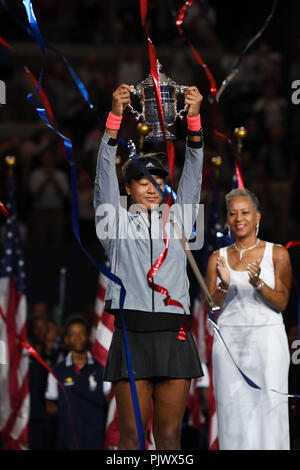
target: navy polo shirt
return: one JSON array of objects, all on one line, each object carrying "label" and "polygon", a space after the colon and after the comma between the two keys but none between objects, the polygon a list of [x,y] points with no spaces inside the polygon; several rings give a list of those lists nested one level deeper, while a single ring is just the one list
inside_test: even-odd
[{"label": "navy polo shirt", "polygon": [[[106,414],[106,402],[103,390],[103,366],[94,359],[88,351],[88,359],[87,363],[83,368],[76,372],[75,368],[72,362],[72,356],[70,352],[64,361],[53,367],[53,370],[59,380],[63,384],[69,400],[78,446],[80,450],[96,449],[103,449],[105,436]],[[72,450],[76,448],[65,395],[56,381],[50,373],[48,379],[48,385],[45,398],[49,400],[58,400],[58,405],[59,409],[58,414],[59,429],[58,434],[58,448]]]}]

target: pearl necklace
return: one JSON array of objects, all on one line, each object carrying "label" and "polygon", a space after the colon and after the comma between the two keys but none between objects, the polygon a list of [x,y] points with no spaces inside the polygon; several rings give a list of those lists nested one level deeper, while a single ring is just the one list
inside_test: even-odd
[{"label": "pearl necklace", "polygon": [[240,256],[240,261],[241,261],[243,257],[243,253],[250,250],[254,249],[258,244],[260,241],[260,239],[257,239],[257,242],[252,246],[248,248],[244,249],[239,249],[236,244],[235,242],[234,247],[238,252],[239,250]]}]

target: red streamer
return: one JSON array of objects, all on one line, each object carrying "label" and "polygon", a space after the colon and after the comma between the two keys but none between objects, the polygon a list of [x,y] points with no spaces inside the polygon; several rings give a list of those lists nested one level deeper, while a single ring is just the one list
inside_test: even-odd
[{"label": "red streamer", "polygon": [[229,138],[220,132],[215,129],[214,128],[213,132],[225,140],[231,145],[233,152],[235,160],[235,165],[237,180],[238,184],[238,188],[244,188],[243,177],[242,179],[242,174],[239,161],[239,156],[230,138]]},{"label": "red streamer", "polygon": [[[55,121],[53,112],[50,103],[46,94],[42,87],[40,87],[40,95],[44,104],[46,110],[50,121],[53,126],[55,126]],[[37,89],[38,84],[37,80],[33,74],[27,66],[24,66],[24,71],[28,74],[34,85]],[[9,49],[13,52],[16,52],[14,48],[1,37],[0,38],[0,44],[1,44]],[[92,185],[93,181],[88,174],[84,168],[77,162],[76,161],[76,166],[84,173],[85,173],[89,180]],[[6,217],[11,215],[5,208],[1,202],[0,200],[0,210]]]},{"label": "red streamer", "polygon": [[187,12],[188,7],[192,6],[193,0],[188,0],[179,11],[178,16],[176,21],[176,25],[179,33],[181,37],[188,45],[191,49],[196,59],[200,66],[202,66],[210,84],[210,92],[213,100],[214,106],[216,103],[216,97],[217,89],[215,80],[213,75],[208,67],[204,62],[202,58],[197,51],[191,42],[185,36],[181,26],[183,23],[184,18]]},{"label": "red streamer", "polygon": [[[40,94],[44,104],[51,123],[54,127],[55,122],[54,121],[54,116],[48,99],[47,96],[42,87],[40,87]],[[32,81],[36,88],[38,86],[38,82],[32,73],[26,65],[24,68],[26,73],[29,75]],[[16,52],[14,48],[6,41],[1,37],[0,38],[0,44],[1,44],[10,50],[15,53]]]},{"label": "red streamer", "polygon": [[[196,59],[200,66],[202,66],[210,85],[210,91],[212,98],[213,102],[214,116],[214,120],[216,120],[217,110],[217,89],[216,82],[212,73],[199,54],[191,42],[185,36],[181,26],[185,17],[188,7],[192,6],[193,0],[188,0],[181,8],[178,13],[176,24],[180,36],[187,44],[191,49]],[[215,129],[214,128],[213,132],[220,137],[224,139],[231,145],[233,152],[235,160],[235,164],[237,180],[239,188],[244,188],[244,185],[239,161],[239,157],[237,152],[230,138],[227,137],[223,134]]]},{"label": "red streamer", "polygon": [[15,52],[15,49],[1,37],[0,38],[0,44],[1,44],[10,50],[12,51],[10,52]]},{"label": "red streamer", "polygon": [[6,217],[8,217],[12,215],[5,207],[3,203],[0,200],[0,212]]},{"label": "red streamer", "polygon": [[[141,21],[143,29],[147,37],[150,62],[150,70],[154,86],[157,106],[160,125],[163,136],[167,149],[167,153],[170,171],[171,181],[171,188],[173,184],[174,168],[174,147],[172,141],[167,141],[166,137],[162,103],[159,82],[157,66],[157,58],[155,49],[150,37],[146,26],[147,8],[147,0],[140,0]],[[149,287],[165,296],[164,301],[165,305],[173,305],[185,310],[181,303],[175,300],[171,299],[169,292],[162,286],[151,282],[165,260],[168,252],[169,243],[169,239],[165,231],[165,225],[169,214],[169,210],[171,203],[171,192],[170,194],[163,215],[164,239],[165,248],[147,274],[147,278]],[[184,310],[184,320],[183,325],[177,338],[182,341],[186,340],[186,323],[185,318],[186,314]]]},{"label": "red streamer", "polygon": [[[42,99],[46,110],[49,117],[50,123],[51,121],[52,126],[55,126],[55,124],[53,112],[47,96],[42,87],[40,87],[40,95]],[[32,81],[35,87],[39,86],[38,85],[38,82],[34,75],[32,73],[27,66],[24,66],[25,72],[28,74]]]},{"label": "red streamer", "polygon": [[174,150],[172,141],[167,141],[165,132],[165,128],[161,95],[160,90],[158,73],[157,66],[157,59],[156,52],[150,37],[147,29],[145,25],[147,9],[147,0],[140,0],[142,25],[145,33],[147,37],[149,53],[150,63],[150,71],[152,78],[154,86],[159,120],[163,136],[167,149],[167,153],[170,171],[171,182],[171,186],[173,185],[174,165]]},{"label": "red streamer", "polygon": [[292,240],[294,241],[290,241],[284,246],[288,249],[292,247],[300,245],[300,241],[298,240]]}]

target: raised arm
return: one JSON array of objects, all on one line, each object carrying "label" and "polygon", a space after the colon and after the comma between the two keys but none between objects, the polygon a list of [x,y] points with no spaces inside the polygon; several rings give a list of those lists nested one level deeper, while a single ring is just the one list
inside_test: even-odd
[{"label": "raised arm", "polygon": [[116,159],[117,144],[118,126],[120,126],[124,107],[127,103],[130,103],[130,87],[127,85],[121,84],[113,94],[112,109],[106,124],[107,126],[102,139],[98,155],[94,191],[94,207],[96,212],[98,207],[98,206],[105,203],[114,206],[118,211],[120,199],[118,180],[116,174],[115,157]]},{"label": "raised arm", "polygon": [[[273,261],[275,272],[275,287],[274,289],[269,286],[259,277],[260,271],[259,263],[253,263],[248,267],[249,277],[249,281],[253,286],[254,288],[259,287],[257,291],[263,299],[264,299],[281,313],[286,308],[289,298],[292,281],[292,270],[289,253],[285,247],[277,245],[273,245]],[[257,272],[258,276],[254,276]]]},{"label": "raised arm", "polygon": [[[219,255],[219,251],[216,251],[210,256],[207,268],[206,277],[206,281],[207,287],[215,304],[221,307],[224,302],[225,296],[228,290],[230,281],[230,274],[228,269],[226,265],[225,259]],[[209,305],[206,302],[205,307],[208,311],[210,309]],[[217,287],[217,280],[218,276],[221,280]]]},{"label": "raised arm", "polygon": [[185,161],[177,192],[176,204],[182,212],[183,216],[184,235],[188,238],[192,230],[197,214],[197,209],[196,205],[200,203],[200,196],[202,180],[203,154],[202,130],[200,128],[196,130],[190,130],[191,127],[195,127],[195,122],[191,126],[190,122],[200,119],[200,108],[203,97],[195,86],[188,88],[185,93],[185,104],[189,104],[188,113],[188,134]]}]

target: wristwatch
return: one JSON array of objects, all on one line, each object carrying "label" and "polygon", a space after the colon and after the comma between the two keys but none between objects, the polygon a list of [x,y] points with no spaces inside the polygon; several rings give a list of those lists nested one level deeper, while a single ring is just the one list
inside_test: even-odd
[{"label": "wristwatch", "polygon": [[256,287],[254,288],[258,291],[260,291],[264,285],[265,284],[264,281],[261,281],[259,285]]}]

